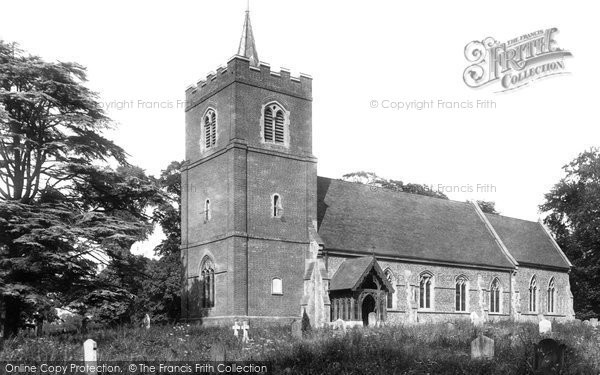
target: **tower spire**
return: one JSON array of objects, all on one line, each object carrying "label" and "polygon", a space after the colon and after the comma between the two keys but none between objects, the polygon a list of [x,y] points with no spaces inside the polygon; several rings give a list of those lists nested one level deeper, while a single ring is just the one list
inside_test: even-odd
[{"label": "tower spire", "polygon": [[250,60],[250,65],[258,67],[259,65],[259,60],[257,50],[256,48],[250,20],[249,4],[249,0],[247,0],[247,8],[245,14],[245,19],[240,42],[237,54],[245,57]]}]

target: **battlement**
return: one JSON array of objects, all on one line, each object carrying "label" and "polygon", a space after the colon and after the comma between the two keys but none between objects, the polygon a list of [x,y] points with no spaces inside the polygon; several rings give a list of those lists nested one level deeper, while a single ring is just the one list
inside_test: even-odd
[{"label": "battlement", "polygon": [[201,79],[194,85],[190,85],[186,90],[186,110],[195,105],[203,101],[214,93],[235,82],[239,82],[277,92],[308,100],[312,100],[312,76],[301,73],[299,77],[292,77],[289,69],[281,68],[279,72],[272,71],[268,63],[261,62],[259,67],[250,66],[250,61],[246,57],[235,55],[228,61],[227,66],[221,66],[217,68],[216,72],[209,72],[205,79]]}]

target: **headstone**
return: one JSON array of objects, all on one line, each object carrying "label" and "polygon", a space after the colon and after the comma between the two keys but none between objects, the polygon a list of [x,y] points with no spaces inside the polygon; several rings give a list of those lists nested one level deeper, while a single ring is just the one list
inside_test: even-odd
[{"label": "headstone", "polygon": [[534,372],[542,374],[560,374],[564,363],[564,354],[566,346],[555,341],[555,340],[547,338],[540,341],[535,347]]},{"label": "headstone", "polygon": [[211,361],[216,362],[225,362],[226,360],[226,349],[224,345],[220,343],[217,343],[212,346],[211,345],[210,354]]},{"label": "headstone", "polygon": [[377,314],[374,312],[370,312],[368,315],[368,325],[372,327],[375,327],[377,324]]},{"label": "headstone", "polygon": [[237,338],[239,337],[238,330],[242,329],[241,328],[241,327],[238,322],[239,321],[235,321],[233,326],[232,327],[232,328],[234,332],[234,336]]},{"label": "headstone", "polygon": [[589,320],[585,320],[584,322],[583,320],[583,325],[587,326],[591,326],[591,322]]},{"label": "headstone", "polygon": [[243,333],[242,342],[245,343],[249,342],[249,338],[248,334],[249,326],[247,321],[243,321],[241,328],[243,331]]},{"label": "headstone", "polygon": [[590,320],[590,324],[594,327],[598,327],[598,318],[591,318]]},{"label": "headstone", "polygon": [[86,333],[87,335],[87,326],[89,322],[89,320],[88,316],[84,316],[81,322],[81,334],[85,335]]},{"label": "headstone", "polygon": [[147,329],[150,329],[150,316],[147,314],[146,314],[142,322],[143,327]]},{"label": "headstone", "polygon": [[97,346],[95,340],[89,339],[84,342],[83,348],[84,350],[84,360],[87,370],[86,375],[97,375],[96,367],[97,357]]},{"label": "headstone", "polygon": [[451,322],[447,322],[449,323],[446,323],[446,326],[447,330],[452,331],[455,329],[455,324]]},{"label": "headstone", "polygon": [[340,319],[337,319],[333,324],[333,329],[336,330],[341,330],[345,331],[346,329],[346,325],[344,320]]},{"label": "headstone", "polygon": [[473,311],[470,315],[470,319],[472,324],[476,326],[482,326],[483,324],[483,319],[479,317],[479,315],[475,312]]},{"label": "headstone", "polygon": [[303,337],[301,328],[301,322],[297,320],[294,320],[291,325],[292,337],[296,339],[302,339]]},{"label": "headstone", "polygon": [[471,359],[492,359],[494,356],[494,340],[485,336],[481,334],[471,342]]},{"label": "headstone", "polygon": [[552,332],[552,325],[550,321],[542,317],[539,323],[539,334],[548,334]]}]

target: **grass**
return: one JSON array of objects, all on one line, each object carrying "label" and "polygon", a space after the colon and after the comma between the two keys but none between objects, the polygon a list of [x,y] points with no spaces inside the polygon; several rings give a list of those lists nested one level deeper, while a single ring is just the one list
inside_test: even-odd
[{"label": "grass", "polygon": [[[488,361],[474,361],[470,359],[470,343],[477,333],[468,322],[456,324],[454,330],[443,324],[426,324],[350,330],[346,333],[328,330],[315,330],[303,340],[293,340],[289,326],[252,328],[250,344],[240,344],[228,328],[207,328],[196,325],[156,326],[149,329],[123,327],[112,329],[97,329],[85,336],[78,334],[54,334],[39,338],[23,335],[6,341],[0,356],[0,361],[82,361],[82,342],[88,337],[97,341],[99,361],[211,361],[211,348],[219,343],[226,347],[227,361],[269,361],[274,373],[307,374],[336,373],[357,374],[525,374],[532,373],[534,345],[543,338],[537,333],[537,324],[519,324],[504,322],[485,326],[482,332],[495,340],[495,359]],[[600,374],[600,332],[578,323],[553,324],[553,338],[566,344],[565,374]]]}]

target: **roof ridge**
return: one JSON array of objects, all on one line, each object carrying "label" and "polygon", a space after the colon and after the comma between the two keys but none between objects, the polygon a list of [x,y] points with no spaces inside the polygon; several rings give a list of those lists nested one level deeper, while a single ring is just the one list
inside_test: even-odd
[{"label": "roof ridge", "polygon": [[446,202],[458,203],[460,204],[467,205],[471,204],[468,202],[455,200],[451,199],[447,199],[439,197],[431,196],[403,191],[396,191],[373,185],[366,184],[358,182],[346,181],[342,179],[318,176],[317,177],[347,184],[370,187],[376,187],[383,192],[393,194],[405,194],[411,196],[416,196],[418,197],[434,199]]}]

